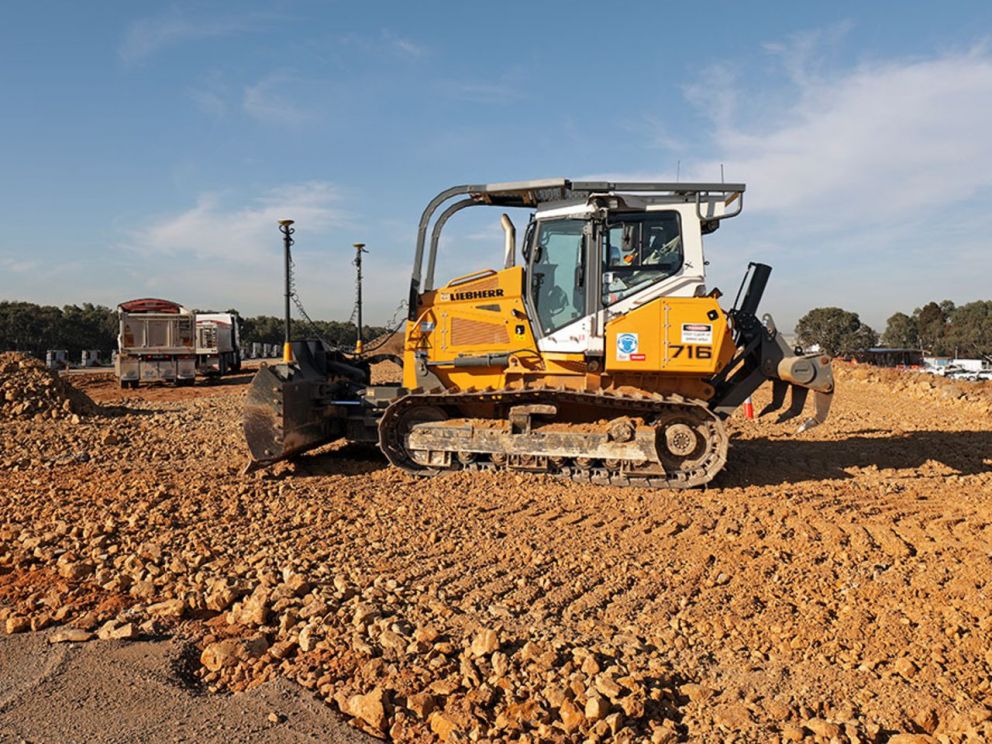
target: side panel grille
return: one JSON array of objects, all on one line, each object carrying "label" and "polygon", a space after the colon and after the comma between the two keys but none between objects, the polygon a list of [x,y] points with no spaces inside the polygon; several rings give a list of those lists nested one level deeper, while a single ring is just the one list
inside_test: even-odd
[{"label": "side panel grille", "polygon": [[485,345],[505,345],[509,343],[509,339],[505,326],[501,324],[491,323],[458,317],[451,319],[451,345],[456,346]]}]

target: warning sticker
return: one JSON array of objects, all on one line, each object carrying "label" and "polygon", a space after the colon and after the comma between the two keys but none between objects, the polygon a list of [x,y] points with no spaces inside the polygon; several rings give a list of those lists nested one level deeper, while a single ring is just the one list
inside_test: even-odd
[{"label": "warning sticker", "polygon": [[700,344],[711,345],[713,337],[712,327],[710,324],[698,323],[684,323],[681,327],[681,342],[684,344]]},{"label": "warning sticker", "polygon": [[616,356],[618,361],[630,361],[632,356],[636,356],[639,349],[639,343],[638,334],[634,333],[621,333],[617,335],[616,344]]}]

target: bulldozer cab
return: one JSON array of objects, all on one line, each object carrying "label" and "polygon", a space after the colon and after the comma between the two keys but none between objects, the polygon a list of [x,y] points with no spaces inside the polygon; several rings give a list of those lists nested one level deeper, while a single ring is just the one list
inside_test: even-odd
[{"label": "bulldozer cab", "polygon": [[[410,295],[410,318],[416,320],[420,297],[434,288],[438,238],[447,220],[464,207],[484,205],[533,209],[521,250],[525,263],[524,293],[538,346],[542,352],[579,352],[592,355],[602,354],[605,322],[659,296],[691,297],[706,293],[702,236],[718,228],[720,221],[741,213],[744,184],[582,182],[553,178],[549,180],[455,187],[440,194],[429,204],[421,220]],[[428,245],[427,230],[435,213],[446,201],[462,196],[437,216]],[[512,226],[507,233],[506,267],[513,265]],[[425,253],[427,268],[422,276]]]},{"label": "bulldozer cab", "polygon": [[[687,263],[683,243],[682,218],[677,210],[665,209],[612,211],[607,209],[593,209],[575,216],[543,218],[538,216],[528,234],[533,244],[524,246],[524,254],[528,257],[529,297],[540,325],[540,335],[558,350],[589,350],[566,348],[574,336],[599,337],[604,321],[617,311],[617,304],[636,296],[641,301],[663,294],[674,296],[692,296],[700,291],[704,279],[702,247],[697,235],[690,235],[691,259]],[[577,322],[583,327],[567,328]]]}]

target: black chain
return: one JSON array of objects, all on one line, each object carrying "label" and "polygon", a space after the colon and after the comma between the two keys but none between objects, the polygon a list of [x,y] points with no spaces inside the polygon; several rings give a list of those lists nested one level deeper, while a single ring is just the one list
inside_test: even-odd
[{"label": "black chain", "polygon": [[373,351],[381,347],[391,339],[400,329],[406,323],[407,301],[403,299],[400,303],[386,327],[390,329],[388,333],[378,339],[367,347],[366,351]]},{"label": "black chain", "polygon": [[[318,328],[307,312],[297,292],[295,278],[295,262],[290,252],[290,273],[289,282],[291,299],[302,317],[307,323],[312,333],[328,348],[350,354],[351,352],[337,345],[332,343],[321,334]],[[398,306],[386,327],[391,329],[386,335],[377,339],[375,343],[365,348],[366,352],[374,351],[384,345],[402,326],[405,322],[407,301],[403,299]],[[347,324],[354,324],[357,314],[357,281],[356,284],[356,301]],[[296,242],[290,239],[291,244]]]},{"label": "black chain", "polygon": [[[319,329],[309,315],[304,307],[296,289],[295,276],[295,260],[294,262],[291,252],[289,257],[290,271],[289,284],[291,298],[298,311],[307,323],[312,333],[323,343],[326,348],[336,350],[342,350],[337,345],[332,343],[321,334]],[[290,243],[296,242],[291,239]]]}]

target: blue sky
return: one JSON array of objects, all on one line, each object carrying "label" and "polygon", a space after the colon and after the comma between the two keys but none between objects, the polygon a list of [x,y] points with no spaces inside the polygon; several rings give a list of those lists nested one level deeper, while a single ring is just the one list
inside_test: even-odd
[{"label": "blue sky", "polygon": [[[888,315],[935,299],[989,299],[992,174],[992,5],[985,3],[620,3],[543,2],[502,4],[306,2],[240,3],[7,3],[0,31],[0,297],[57,304],[91,301],[112,305],[134,296],[162,296],[195,306],[278,314],[280,306],[279,217],[296,218],[299,293],[314,317],[347,319],[352,305],[351,242],[367,242],[367,318],[384,322],[405,295],[417,221],[426,201],[452,183],[597,176],[673,179],[678,162],[682,180],[725,178],[749,184],[744,213],[709,238],[710,282],[732,295],[749,259],[775,266],[764,306],[787,329],[811,306],[841,305],[881,330]],[[479,210],[450,222],[438,274],[450,276],[498,263],[501,247],[497,210]]]}]

